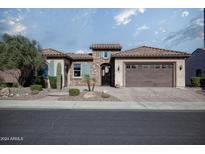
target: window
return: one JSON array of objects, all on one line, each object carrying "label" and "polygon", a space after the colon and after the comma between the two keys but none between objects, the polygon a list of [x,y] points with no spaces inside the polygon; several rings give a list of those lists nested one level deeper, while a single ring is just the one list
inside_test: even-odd
[{"label": "window", "polygon": [[108,58],[108,52],[106,50],[104,53],[104,57],[103,55],[104,58]]},{"label": "window", "polygon": [[127,65],[126,68],[129,69],[130,69],[130,65]]},{"label": "window", "polygon": [[196,76],[198,77],[202,77],[202,70],[201,69],[197,69],[196,72]]},{"label": "window", "polygon": [[81,77],[81,64],[74,64],[73,73],[74,73],[74,77]]},{"label": "window", "polygon": [[132,65],[132,69],[136,69],[136,65]]},{"label": "window", "polygon": [[108,59],[110,57],[111,53],[108,51],[105,51],[101,52],[101,58],[104,59]]}]

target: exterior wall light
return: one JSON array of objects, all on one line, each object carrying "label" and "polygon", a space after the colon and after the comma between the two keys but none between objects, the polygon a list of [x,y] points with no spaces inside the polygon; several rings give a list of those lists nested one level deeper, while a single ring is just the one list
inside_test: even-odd
[{"label": "exterior wall light", "polygon": [[117,70],[118,71],[120,71],[120,67],[118,65]]},{"label": "exterior wall light", "polygon": [[182,68],[182,65],[180,65],[179,69],[181,72]]}]

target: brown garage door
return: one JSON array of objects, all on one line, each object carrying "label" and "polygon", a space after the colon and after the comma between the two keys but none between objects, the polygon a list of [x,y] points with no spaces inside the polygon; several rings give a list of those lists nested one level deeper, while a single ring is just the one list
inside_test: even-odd
[{"label": "brown garage door", "polygon": [[153,64],[146,63],[144,64],[135,63],[131,64],[126,64],[126,86],[129,87],[173,87],[173,73],[174,65],[169,63],[165,63],[161,64],[157,63]]}]

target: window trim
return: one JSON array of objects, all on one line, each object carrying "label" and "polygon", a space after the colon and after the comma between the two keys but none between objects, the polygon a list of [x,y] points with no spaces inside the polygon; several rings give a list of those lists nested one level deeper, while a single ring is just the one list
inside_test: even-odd
[{"label": "window trim", "polygon": [[[73,69],[72,77],[74,78],[78,78],[76,79],[81,78],[82,78],[82,63],[74,63],[73,66],[72,71]],[[80,76],[74,76],[74,66],[75,64],[79,64],[80,66]]]}]

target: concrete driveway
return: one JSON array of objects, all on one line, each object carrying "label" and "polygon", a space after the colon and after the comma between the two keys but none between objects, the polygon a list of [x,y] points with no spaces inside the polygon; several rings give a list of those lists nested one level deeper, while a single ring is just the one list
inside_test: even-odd
[{"label": "concrete driveway", "polygon": [[198,90],[200,89],[190,88],[182,88],[184,89],[176,88],[170,88],[162,87],[158,88],[148,87],[135,87],[123,88],[103,87],[96,87],[96,91],[100,91],[105,90],[110,94],[114,96],[123,101],[128,101],[147,102],[205,102],[205,95],[197,93],[197,89]]}]

